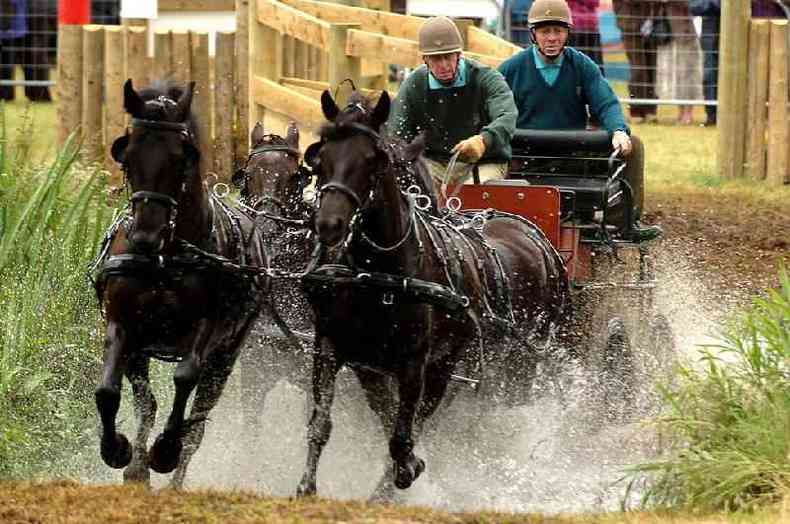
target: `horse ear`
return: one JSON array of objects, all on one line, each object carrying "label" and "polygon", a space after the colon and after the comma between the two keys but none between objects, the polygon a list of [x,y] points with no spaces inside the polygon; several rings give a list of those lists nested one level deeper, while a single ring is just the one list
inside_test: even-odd
[{"label": "horse ear", "polygon": [[374,130],[378,131],[382,124],[387,121],[390,111],[391,101],[388,93],[385,89],[382,93],[373,112],[371,119],[371,126]]},{"label": "horse ear", "polygon": [[329,90],[324,90],[322,94],[321,99],[322,109],[324,114],[328,121],[333,122],[339,113],[339,109],[335,102],[332,98]]},{"label": "horse ear", "polygon": [[195,85],[194,81],[188,83],[186,88],[177,102],[176,112],[177,122],[184,122],[189,113]]},{"label": "horse ear", "polygon": [[426,132],[423,131],[418,134],[410,143],[406,145],[405,150],[405,156],[408,161],[412,161],[416,160],[419,155],[424,151],[426,144]]},{"label": "horse ear", "polygon": [[129,135],[125,134],[114,141],[111,147],[111,156],[117,163],[122,164],[125,159],[125,154],[129,141]]},{"label": "horse ear", "polygon": [[319,141],[314,143],[307,147],[304,156],[304,160],[307,165],[314,169],[318,166],[319,162],[319,156],[320,150],[323,145],[323,141]]},{"label": "horse ear", "polygon": [[285,140],[289,147],[297,151],[299,147],[299,133],[298,128],[295,122],[291,121],[288,126]]},{"label": "horse ear", "polygon": [[145,103],[133,88],[132,80],[128,79],[124,85],[124,108],[128,114],[136,118],[142,118],[144,115],[145,107]]},{"label": "horse ear", "polygon": [[259,143],[263,139],[264,133],[264,129],[262,124],[259,120],[255,125],[251,133],[250,138],[250,142],[253,147]]}]

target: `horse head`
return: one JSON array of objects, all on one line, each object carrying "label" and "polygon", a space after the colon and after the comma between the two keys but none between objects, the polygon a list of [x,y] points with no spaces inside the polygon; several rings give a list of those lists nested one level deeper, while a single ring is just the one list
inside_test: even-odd
[{"label": "horse head", "polygon": [[174,237],[176,226],[176,219],[179,207],[188,208],[192,206],[181,206],[189,192],[202,188],[198,168],[200,154],[196,144],[196,132],[190,113],[190,109],[195,83],[191,82],[183,89],[171,86],[164,88],[156,87],[135,91],[131,79],[124,84],[124,108],[131,117],[130,129],[113,143],[111,151],[113,158],[122,165],[127,183],[131,191],[132,223],[128,238],[133,251],[150,254],[161,252]]},{"label": "horse head", "polygon": [[321,142],[311,145],[306,153],[306,159],[317,168],[318,176],[319,199],[315,219],[315,228],[319,239],[326,245],[333,246],[339,244],[348,234],[353,218],[370,205],[382,174],[389,166],[389,157],[380,145],[379,131],[389,115],[390,99],[386,91],[382,93],[374,108],[370,101],[356,91],[350,96],[347,106],[341,111],[327,90],[321,98],[324,115],[330,123],[321,128]]},{"label": "horse head", "polygon": [[234,174],[232,181],[240,190],[242,198],[246,205],[258,211],[285,218],[297,216],[304,207],[303,192],[308,182],[310,174],[300,163],[299,132],[295,122],[289,124],[285,138],[275,134],[265,134],[262,124],[258,122],[252,130],[250,140],[252,147],[246,165]]}]

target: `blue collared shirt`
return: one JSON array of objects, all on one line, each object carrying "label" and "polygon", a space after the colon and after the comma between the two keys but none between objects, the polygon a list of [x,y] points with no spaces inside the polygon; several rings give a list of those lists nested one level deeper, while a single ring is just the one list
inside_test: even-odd
[{"label": "blue collared shirt", "polygon": [[0,30],[0,40],[11,40],[24,37],[28,33],[27,14],[27,0],[12,0],[11,4],[14,10],[13,13],[1,13],[5,17],[10,17],[10,22],[7,30]]},{"label": "blue collared shirt", "polygon": [[564,54],[560,54],[559,59],[554,62],[545,62],[538,50],[537,46],[533,45],[532,50],[536,67],[548,85],[553,86],[557,80],[564,58]]},{"label": "blue collared shirt", "polygon": [[428,79],[429,89],[449,89],[462,87],[466,85],[466,63],[464,59],[460,57],[458,64],[458,70],[454,81],[452,85],[446,86],[440,83],[429,70]]}]

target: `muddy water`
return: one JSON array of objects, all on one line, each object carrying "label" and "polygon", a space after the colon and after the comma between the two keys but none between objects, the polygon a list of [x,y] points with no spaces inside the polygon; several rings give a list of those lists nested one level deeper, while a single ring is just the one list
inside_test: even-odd
[{"label": "muddy water", "polygon": [[[407,491],[398,493],[398,503],[426,505],[451,510],[480,510],[563,512],[611,510],[621,507],[627,489],[623,471],[627,466],[655,455],[659,444],[651,428],[642,420],[657,411],[651,378],[641,375],[639,415],[623,423],[604,423],[595,405],[591,404],[591,377],[584,370],[570,369],[565,372],[572,384],[561,402],[550,392],[529,407],[501,408],[479,405],[472,391],[464,390],[417,447],[418,454],[427,460],[427,472]],[[187,488],[204,487],[248,490],[279,496],[292,495],[300,478],[306,454],[305,423],[307,418],[304,392],[282,381],[270,394],[261,410],[258,429],[245,427],[236,408],[241,400],[238,373],[233,374],[225,395],[211,417],[204,443],[194,458],[187,479]],[[334,429],[319,468],[318,488],[321,495],[339,499],[367,499],[385,468],[386,438],[372,412],[364,404],[362,393],[351,374],[343,371],[333,411]],[[740,299],[727,296],[713,301],[706,294],[706,283],[696,278],[688,266],[675,259],[671,271],[662,271],[654,309],[667,317],[674,332],[680,358],[695,358],[698,344],[709,343],[722,314]],[[84,480],[120,482],[120,474],[98,464]],[[128,436],[134,427],[127,400],[122,427]],[[160,386],[160,406],[169,408],[170,390]],[[168,477],[152,474],[154,486],[165,486]],[[638,359],[655,361],[660,356],[639,354]],[[157,428],[166,417],[160,407]],[[161,375],[171,371],[164,365]]]}]

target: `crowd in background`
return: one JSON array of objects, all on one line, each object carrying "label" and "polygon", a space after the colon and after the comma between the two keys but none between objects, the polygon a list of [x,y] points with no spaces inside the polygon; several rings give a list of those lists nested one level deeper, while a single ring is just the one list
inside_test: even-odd
[{"label": "crowd in background", "polygon": [[[610,0],[629,67],[628,96],[635,101],[628,106],[632,122],[648,122],[656,120],[657,108],[650,100],[698,100],[715,101],[717,97],[718,55],[721,0]],[[567,0],[573,16],[573,27],[570,44],[589,56],[604,70],[598,13],[601,0]],[[534,0],[510,0],[510,18],[511,40],[521,45],[530,45],[527,14]],[[752,0],[752,17],[788,18],[789,0]],[[677,122],[681,124],[693,124],[691,105],[678,104]],[[716,105],[706,105],[706,125],[716,125]],[[694,17],[700,17],[701,24],[698,29],[694,23]]]},{"label": "crowd in background", "polygon": [[[48,82],[51,68],[55,66],[56,56],[57,14],[58,0],[0,0],[0,80],[14,80],[17,66],[20,67],[24,80],[34,84],[25,86],[24,91],[26,97],[31,101],[50,101],[51,97]],[[92,0],[91,5],[92,22],[99,23],[117,24],[119,20],[120,0]],[[0,85],[0,100],[13,100],[15,96],[15,89],[13,85]]]}]

